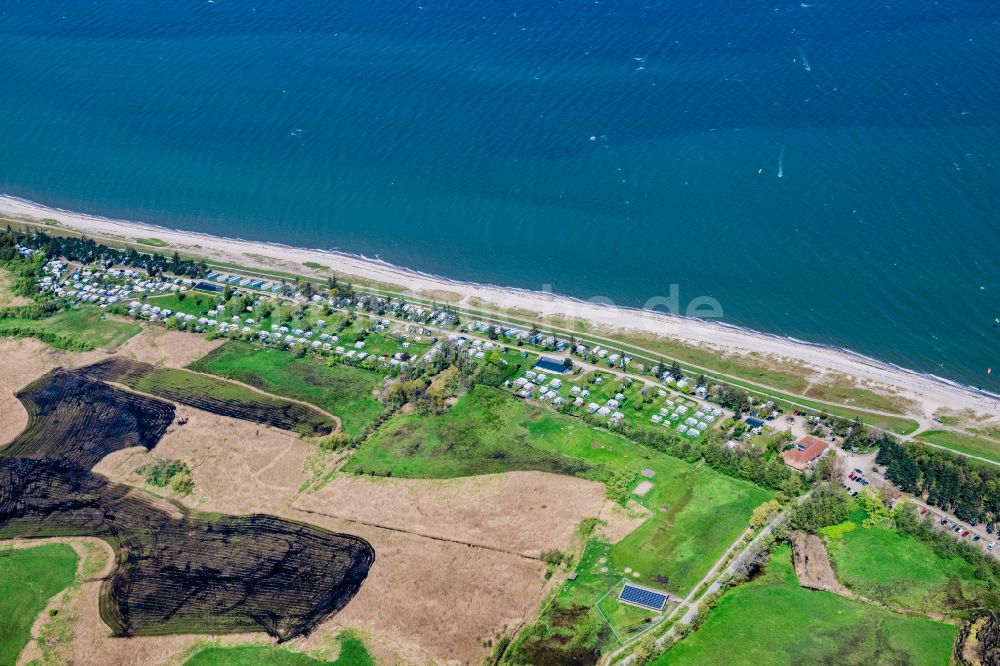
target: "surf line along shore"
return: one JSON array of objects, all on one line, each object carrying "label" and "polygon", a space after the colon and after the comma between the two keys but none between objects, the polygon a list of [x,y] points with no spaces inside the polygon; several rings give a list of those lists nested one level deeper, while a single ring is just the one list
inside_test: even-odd
[{"label": "surf line along shore", "polygon": [[154,237],[160,242],[155,249],[159,252],[177,250],[210,261],[257,269],[309,274],[309,264],[327,267],[341,276],[353,277],[361,281],[395,285],[406,294],[426,298],[426,294],[452,293],[451,305],[484,311],[531,313],[541,324],[553,317],[561,321],[580,319],[604,330],[635,331],[676,339],[692,345],[706,345],[721,354],[761,354],[803,363],[818,373],[827,372],[852,376],[860,383],[887,387],[918,403],[922,417],[929,418],[939,408],[990,414],[1000,412],[1000,397],[845,351],[721,324],[654,311],[587,302],[546,292],[450,280],[347,253],[293,247],[265,242],[233,239],[136,222],[111,219],[58,209],[0,194],[0,218],[44,225],[54,220],[62,230],[143,247],[140,239]]}]

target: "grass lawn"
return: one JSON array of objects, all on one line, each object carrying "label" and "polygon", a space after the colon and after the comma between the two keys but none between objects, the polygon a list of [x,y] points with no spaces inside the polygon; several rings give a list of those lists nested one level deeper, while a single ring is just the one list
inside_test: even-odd
[{"label": "grass lawn", "polygon": [[911,536],[905,536],[895,530],[881,527],[862,528],[863,512],[852,513],[852,521],[857,528],[829,533],[828,545],[838,578],[849,588],[861,595],[899,608],[910,609],[926,613],[946,611],[945,587],[949,580],[959,581],[966,593],[974,586],[985,584],[978,577],[975,567],[960,557],[942,558],[927,545]]},{"label": "grass lawn", "polygon": [[32,548],[0,550],[0,664],[15,664],[18,656],[29,640],[31,626],[52,597],[73,583],[79,558],[70,546],[63,544],[46,544]]},{"label": "grass lawn", "polygon": [[898,663],[947,666],[958,627],[920,618],[899,615],[875,606],[847,599],[828,592],[809,590],[799,587],[791,563],[790,547],[783,545],[775,551],[763,576],[724,595],[701,628],[691,634],[653,663],[662,665],[753,663],[758,666],[832,663],[855,664]]},{"label": "grass lawn", "polygon": [[269,646],[253,646],[215,647],[206,648],[196,653],[185,662],[185,666],[313,666],[321,664],[330,664],[338,666],[374,666],[374,661],[362,641],[350,632],[344,632],[337,637],[336,641],[339,645],[339,654],[335,661],[325,661],[305,654],[292,652],[281,647]]},{"label": "grass lawn", "polygon": [[382,406],[373,393],[381,387],[384,379],[378,373],[346,365],[327,366],[314,358],[296,358],[292,353],[282,350],[257,348],[248,343],[233,341],[222,346],[191,365],[192,369],[240,381],[272,393],[308,402],[342,418],[345,433],[352,437],[358,437],[382,411]]},{"label": "grass lawn", "polygon": [[134,322],[121,320],[109,315],[102,321],[103,312],[96,308],[85,307],[62,311],[50,317],[36,320],[28,319],[0,319],[0,338],[6,333],[11,334],[17,330],[58,335],[97,348],[115,349],[141,331],[141,326]]},{"label": "grass lawn", "polygon": [[963,453],[988,459],[1000,464],[1000,440],[981,435],[966,435],[950,431],[940,430],[927,430],[916,435],[916,439],[948,448]]}]

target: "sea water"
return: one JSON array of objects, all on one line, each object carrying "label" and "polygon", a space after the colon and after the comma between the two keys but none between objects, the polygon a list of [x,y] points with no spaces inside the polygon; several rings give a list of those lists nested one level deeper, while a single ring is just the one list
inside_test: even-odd
[{"label": "sea water", "polygon": [[988,0],[748,2],[744,1],[594,2],[247,0],[13,0],[0,7],[0,191],[58,207],[218,234],[358,253],[449,278],[540,289],[638,307],[678,285],[681,308],[700,295],[717,299],[726,323],[839,347],[998,392],[1000,383],[1000,212],[1000,4]]}]

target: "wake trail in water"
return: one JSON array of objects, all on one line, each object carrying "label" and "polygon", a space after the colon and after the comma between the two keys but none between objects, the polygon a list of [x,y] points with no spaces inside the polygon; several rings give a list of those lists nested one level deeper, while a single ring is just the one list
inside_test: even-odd
[{"label": "wake trail in water", "polygon": [[783,146],[779,154],[778,161],[778,166],[777,177],[782,179],[783,175],[783,170],[785,151],[785,147]]},{"label": "wake trail in water", "polygon": [[803,67],[806,71],[811,72],[811,66],[803,50],[800,46],[798,50],[800,55],[801,61]]}]

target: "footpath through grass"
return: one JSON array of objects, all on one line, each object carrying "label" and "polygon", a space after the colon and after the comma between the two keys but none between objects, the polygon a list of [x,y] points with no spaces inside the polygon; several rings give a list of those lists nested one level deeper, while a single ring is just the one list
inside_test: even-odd
[{"label": "footpath through grass", "polygon": [[946,666],[949,662],[958,627],[925,619],[900,615],[876,606],[844,598],[832,593],[804,589],[799,586],[792,567],[790,547],[783,545],[776,549],[763,576],[731,591],[723,597],[702,626],[654,662],[658,665],[735,664],[775,665],[840,663],[853,664],[903,663],[918,666]]},{"label": "footpath through grass", "polygon": [[862,510],[852,512],[850,523],[855,525],[855,529],[843,529],[843,523],[833,531],[825,529],[828,546],[837,575],[841,582],[860,595],[898,608],[927,613],[948,611],[948,587],[958,586],[967,597],[974,587],[985,585],[988,581],[979,576],[989,574],[981,571],[958,555],[946,559],[937,554],[932,547],[912,536],[900,534],[897,530],[884,527],[863,527],[860,522],[866,517]]},{"label": "footpath through grass", "polygon": [[299,358],[285,350],[259,349],[245,342],[231,341],[190,365],[191,369],[239,381],[268,392],[310,403],[342,418],[344,433],[352,437],[360,436],[381,412],[383,408],[373,393],[382,387],[383,379],[378,373],[347,365],[326,366],[311,358]]},{"label": "footpath through grass", "polygon": [[985,436],[969,435],[943,430],[927,430],[915,436],[918,441],[922,441],[941,446],[963,453],[984,458],[1000,464],[1000,440]]},{"label": "footpath through grass", "polygon": [[31,626],[52,597],[70,585],[74,580],[78,561],[78,557],[71,547],[65,544],[53,543],[30,548],[18,549],[0,549],[0,664],[14,664],[22,650],[29,640]]},{"label": "footpath through grass", "polygon": [[350,632],[344,632],[337,637],[336,642],[339,646],[339,656],[333,661],[327,661],[304,654],[292,652],[281,647],[269,646],[253,646],[215,647],[206,648],[196,653],[185,662],[185,666],[315,666],[320,664],[342,666],[374,666],[375,662],[369,653],[363,641]]}]

